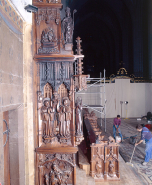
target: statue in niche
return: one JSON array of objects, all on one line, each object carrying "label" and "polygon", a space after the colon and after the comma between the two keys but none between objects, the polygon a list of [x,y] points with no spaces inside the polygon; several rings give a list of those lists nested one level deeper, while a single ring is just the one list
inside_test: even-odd
[{"label": "statue in niche", "polygon": [[60,98],[58,93],[56,92],[58,91],[54,91],[53,94],[52,100],[51,103],[52,101],[52,106],[55,110],[55,115],[54,128],[57,128],[58,127],[57,118],[57,113],[59,112]]},{"label": "statue in niche", "polygon": [[43,132],[43,136],[47,135],[48,137],[49,133],[49,128],[50,116],[48,112],[49,105],[49,101],[47,100],[44,101],[44,106],[42,106],[41,111],[42,124]]},{"label": "statue in niche", "polygon": [[66,131],[66,136],[69,136],[70,134],[70,127],[71,115],[71,111],[70,102],[68,98],[69,97],[65,97],[64,99],[63,97],[63,112],[65,113],[65,117]]},{"label": "statue in niche", "polygon": [[46,185],[50,185],[49,182],[49,175],[47,174],[45,174],[45,179]]},{"label": "statue in niche", "polygon": [[62,24],[62,29],[64,36],[65,42],[68,43],[72,43],[73,35],[74,25],[73,20],[71,16],[70,9],[68,6],[65,11],[66,13],[66,17],[63,19]]},{"label": "statue in niche", "polygon": [[65,117],[65,113],[63,111],[63,106],[60,106],[59,113],[58,114],[59,128],[59,133],[61,137],[66,137],[66,126]]},{"label": "statue in niche", "polygon": [[82,112],[82,99],[79,97],[77,97],[76,102],[76,110],[75,108],[76,115],[76,126],[77,128],[76,129],[77,135],[82,135],[82,120],[81,116]]},{"label": "statue in niche", "polygon": [[112,177],[115,175],[113,174],[114,172],[114,165],[112,161],[109,161],[109,176]]},{"label": "statue in niche", "polygon": [[55,114],[55,107],[52,106],[48,108],[48,112],[50,116],[49,127],[49,134],[50,136],[54,136],[54,128]]},{"label": "statue in niche", "polygon": [[101,177],[102,171],[102,166],[99,161],[96,161],[95,170],[96,168],[96,175],[98,178]]}]

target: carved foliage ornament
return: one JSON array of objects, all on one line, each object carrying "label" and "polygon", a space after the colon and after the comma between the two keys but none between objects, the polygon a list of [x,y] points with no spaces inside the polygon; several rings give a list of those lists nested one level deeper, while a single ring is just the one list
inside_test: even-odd
[{"label": "carved foliage ornament", "polygon": [[60,18],[60,13],[59,9],[55,8],[45,8],[38,10],[38,11],[36,15],[36,22],[39,26],[41,22],[41,21],[45,21],[46,24],[49,24],[51,20],[55,21],[55,22],[58,26]]}]

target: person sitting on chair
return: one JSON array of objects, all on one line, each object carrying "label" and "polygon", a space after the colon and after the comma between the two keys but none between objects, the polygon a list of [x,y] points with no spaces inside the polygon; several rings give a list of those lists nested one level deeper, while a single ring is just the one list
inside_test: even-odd
[{"label": "person sitting on chair", "polygon": [[116,130],[118,132],[120,137],[121,137],[121,143],[122,141],[122,136],[120,128],[121,122],[120,115],[116,115],[118,116],[115,118],[114,117],[113,130],[113,136],[115,140],[116,134]]},{"label": "person sitting on chair", "polygon": [[142,165],[146,165],[149,161],[151,158],[152,160],[152,135],[148,128],[144,127],[141,126],[143,125],[138,124],[136,127],[137,131],[141,132],[141,138],[139,142],[135,143],[135,147],[136,146],[143,142],[144,139],[146,143],[145,154],[146,152],[145,159],[142,163]]}]

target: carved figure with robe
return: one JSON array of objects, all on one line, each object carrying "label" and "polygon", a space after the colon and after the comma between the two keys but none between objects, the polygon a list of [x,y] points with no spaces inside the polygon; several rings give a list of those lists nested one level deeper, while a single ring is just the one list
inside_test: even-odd
[{"label": "carved figure with robe", "polygon": [[47,99],[46,101],[45,99],[44,104],[41,109],[41,117],[42,121],[43,135],[44,137],[45,135],[48,136],[49,134],[49,126],[50,116],[48,112],[49,105],[49,101]]},{"label": "carved figure with robe", "polygon": [[68,6],[65,11],[66,11],[66,16],[62,21],[62,29],[64,36],[66,44],[67,43],[72,43],[73,33],[74,28],[72,16],[71,18],[70,8]]},{"label": "carved figure with robe", "polygon": [[102,170],[102,166],[99,161],[97,161],[95,166],[96,170],[96,176],[99,177],[101,176]]},{"label": "carved figure with robe", "polygon": [[75,108],[76,115],[76,129],[77,135],[82,135],[82,116],[81,118],[82,110],[82,99],[79,97],[77,97],[76,104],[76,110]]},{"label": "carved figure with robe", "polygon": [[58,93],[56,92],[58,91],[54,91],[53,94],[52,100],[51,103],[53,105],[51,105],[55,110],[56,113],[55,114],[54,127],[55,128],[57,128],[58,124],[57,126],[57,113],[59,112],[60,98]]},{"label": "carved figure with robe", "polygon": [[63,106],[61,106],[60,105],[58,114],[59,128],[59,133],[61,137],[65,137],[66,135],[66,127],[65,114],[63,111]]},{"label": "carved figure with robe", "polygon": [[112,161],[110,161],[109,164],[109,176],[113,177],[114,173],[113,175],[114,171],[114,165]]},{"label": "carved figure with robe", "polygon": [[52,106],[48,108],[48,112],[50,116],[49,125],[49,134],[50,136],[54,136],[54,126],[55,116],[56,110],[55,112],[55,107]]},{"label": "carved figure with robe", "polygon": [[64,99],[63,97],[63,112],[65,113],[65,117],[66,129],[66,136],[69,136],[70,134],[70,127],[71,115],[71,111],[70,102],[68,98],[69,97],[65,97]]}]

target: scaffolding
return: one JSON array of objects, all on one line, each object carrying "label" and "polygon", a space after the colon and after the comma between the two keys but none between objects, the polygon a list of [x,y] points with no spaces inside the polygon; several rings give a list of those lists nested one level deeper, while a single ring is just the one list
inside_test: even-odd
[{"label": "scaffolding", "polygon": [[87,84],[87,89],[92,88],[90,87],[96,86],[100,87],[100,91],[98,92],[88,92],[84,91],[84,89],[77,91],[76,94],[82,94],[86,95],[87,94],[92,94],[90,95],[94,96],[98,94],[100,95],[100,100],[98,105],[89,105],[83,104],[82,108],[88,108],[93,110],[99,113],[100,113],[101,117],[101,121],[100,123],[102,128],[102,116],[104,119],[105,133],[106,131],[106,103],[107,99],[106,101],[105,86],[105,68],[104,71],[104,77],[102,77],[102,73],[100,71],[100,78],[86,78],[87,82],[94,82],[90,85],[91,84]]}]

